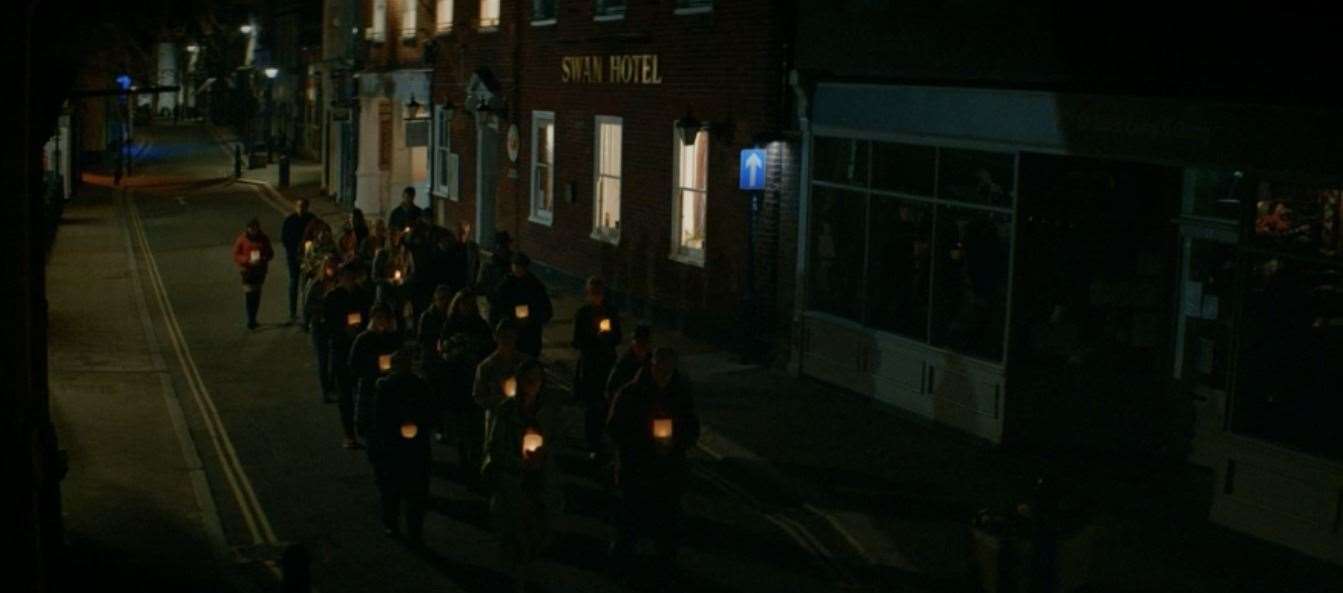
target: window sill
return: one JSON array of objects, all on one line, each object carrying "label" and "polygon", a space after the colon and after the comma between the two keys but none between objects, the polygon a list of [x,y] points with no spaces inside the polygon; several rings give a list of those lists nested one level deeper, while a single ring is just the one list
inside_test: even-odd
[{"label": "window sill", "polygon": [[494,33],[499,31],[499,27],[498,23],[493,25],[479,25],[476,30],[480,33]]},{"label": "window sill", "polygon": [[703,251],[690,252],[678,250],[669,255],[669,259],[684,264],[701,268],[705,268],[705,263]]},{"label": "window sill", "polygon": [[531,26],[537,28],[555,26],[558,20],[554,18],[548,18],[550,19],[535,20],[531,21]]},{"label": "window sill", "polygon": [[712,6],[706,6],[704,7],[700,7],[678,8],[674,10],[674,14],[678,16],[686,15],[690,15],[711,13],[713,9]]},{"label": "window sill", "polygon": [[434,35],[437,37],[441,37],[450,35],[453,31],[453,26],[448,26],[446,27],[440,27],[436,29]]},{"label": "window sill", "polygon": [[548,214],[532,213],[528,219],[529,222],[549,227],[553,226],[553,213]]},{"label": "window sill", "polygon": [[619,234],[609,234],[594,230],[590,236],[591,239],[601,242],[617,245],[619,244]]},{"label": "window sill", "polygon": [[458,198],[452,196],[440,190],[432,190],[430,193],[431,197],[448,200],[454,202],[459,201]]},{"label": "window sill", "polygon": [[594,16],[594,22],[610,22],[624,20],[625,16],[624,14],[613,14],[611,15],[598,15]]}]

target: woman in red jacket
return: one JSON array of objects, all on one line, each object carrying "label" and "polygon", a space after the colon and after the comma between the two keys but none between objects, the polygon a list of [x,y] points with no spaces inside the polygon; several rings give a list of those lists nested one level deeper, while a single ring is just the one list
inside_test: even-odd
[{"label": "woman in red jacket", "polygon": [[259,327],[256,318],[261,296],[261,291],[267,272],[269,262],[274,256],[270,240],[261,230],[259,220],[253,217],[248,223],[245,230],[236,239],[233,248],[233,258],[240,271],[245,297],[248,328],[253,329]]}]

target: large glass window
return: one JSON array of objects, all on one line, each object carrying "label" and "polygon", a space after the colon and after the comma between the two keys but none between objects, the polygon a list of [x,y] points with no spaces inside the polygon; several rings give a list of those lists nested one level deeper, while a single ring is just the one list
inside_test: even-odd
[{"label": "large glass window", "polygon": [[872,200],[872,209],[869,230],[871,248],[867,263],[867,301],[870,305],[867,322],[874,327],[919,340],[926,340],[928,327],[928,309],[931,268],[931,248],[934,206],[927,203],[876,195]]},{"label": "large glass window", "polygon": [[418,0],[403,0],[401,23],[401,39],[414,39],[416,35],[418,11]]},{"label": "large glass window", "polygon": [[554,113],[549,112],[534,111],[532,116],[531,145],[531,205],[530,220],[549,225],[553,219],[554,198],[553,194],[554,180],[553,176],[555,139]]},{"label": "large glass window", "polygon": [[367,30],[366,36],[369,41],[378,42],[383,42],[386,38],[387,14],[387,0],[373,0],[371,19],[370,25]]},{"label": "large glass window", "polygon": [[454,0],[437,0],[435,16],[436,20],[436,28],[437,32],[442,33],[451,32],[454,18]]},{"label": "large glass window", "polygon": [[1343,237],[1340,233],[1343,222],[1343,188],[1335,187],[1261,181],[1255,185],[1256,195],[1252,242],[1256,247],[1275,250],[1290,254],[1311,257],[1338,258],[1343,255]]},{"label": "large glass window", "polygon": [[707,196],[707,177],[709,146],[709,135],[707,130],[699,130],[696,135],[694,143],[688,145],[681,141],[679,134],[674,133],[673,141],[677,152],[673,212],[673,255],[702,265],[704,260],[705,226],[705,216]]},{"label": "large glass window", "polygon": [[866,257],[866,198],[862,192],[824,187],[816,187],[812,195],[812,216],[810,233],[812,282],[812,308],[857,321],[863,321],[863,294],[864,264]]},{"label": "large glass window", "polygon": [[1011,232],[1011,218],[1010,214],[952,206],[940,206],[937,211],[936,246],[934,253],[935,280],[932,290],[931,344],[985,359],[999,360],[1003,353]]},{"label": "large glass window", "polygon": [[500,23],[500,0],[480,0],[479,7],[478,28],[484,30],[489,30],[497,28]]},{"label": "large glass window", "polygon": [[594,210],[594,223],[593,238],[614,243],[619,241],[620,231],[621,172],[623,125],[621,118],[609,116],[595,116]]},{"label": "large glass window", "polygon": [[453,199],[457,198],[454,182],[456,172],[452,170],[451,139],[451,122],[448,116],[450,112],[441,105],[436,105],[434,110],[433,169],[433,193]]},{"label": "large glass window", "polygon": [[626,0],[594,0],[594,15],[597,20],[610,20],[623,18],[625,13],[626,5]]},{"label": "large glass window", "polygon": [[556,18],[556,0],[532,0],[532,21],[535,23],[550,22],[554,22]]}]

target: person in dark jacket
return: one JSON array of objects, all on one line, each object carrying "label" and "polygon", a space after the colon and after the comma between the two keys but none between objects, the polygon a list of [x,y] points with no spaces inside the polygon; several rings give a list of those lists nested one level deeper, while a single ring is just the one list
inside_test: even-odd
[{"label": "person in dark jacket", "polygon": [[552,302],[543,283],[529,271],[530,259],[524,254],[518,253],[514,255],[510,275],[500,286],[495,300],[499,306],[500,319],[511,318],[518,327],[518,351],[537,359],[541,354],[543,329],[553,316]]},{"label": "person in dark jacket", "polygon": [[468,484],[475,485],[479,473],[484,420],[483,409],[474,401],[473,392],[476,369],[495,347],[493,333],[479,311],[475,294],[468,289],[461,289],[454,297],[450,306],[451,312],[440,333],[442,358],[447,368],[447,407],[453,421],[453,432],[457,442],[460,464]]},{"label": "person in dark jacket", "polygon": [[390,232],[394,234],[401,234],[415,221],[421,218],[423,214],[423,210],[414,204],[415,191],[413,187],[408,186],[403,189],[401,203],[390,211],[387,221]]},{"label": "person in dark jacket", "polygon": [[579,308],[575,314],[573,338],[571,344],[580,354],[575,368],[574,397],[585,406],[585,437],[590,460],[597,461],[603,451],[603,434],[607,411],[606,384],[616,360],[616,348],[622,340],[622,334],[619,311],[607,302],[605,282],[599,277],[594,276],[587,279],[585,287],[586,304]]},{"label": "person in dark jacket", "polygon": [[604,393],[608,414],[610,404],[621,388],[633,381],[640,370],[651,367],[652,351],[652,327],[646,324],[639,324],[635,329],[631,344],[615,363],[606,381]]},{"label": "person in dark jacket", "polygon": [[348,449],[360,448],[354,426],[354,415],[355,379],[349,366],[350,350],[355,338],[368,322],[372,299],[367,290],[358,285],[358,279],[363,272],[356,262],[345,262],[338,272],[339,285],[328,293],[323,304],[325,323],[328,335],[333,380],[338,391],[341,419],[345,437],[344,446]]},{"label": "person in dark jacket", "polygon": [[429,487],[432,452],[427,430],[434,420],[431,388],[425,380],[412,373],[412,356],[403,350],[392,353],[390,374],[377,380],[373,388],[367,432],[368,454],[373,467],[380,500],[381,515],[386,535],[395,537],[400,534],[401,511],[404,503],[407,540],[413,546],[422,546],[422,530]]},{"label": "person in dark jacket", "polygon": [[[681,518],[681,500],[686,480],[686,452],[696,444],[701,430],[689,382],[677,369],[677,354],[670,348],[662,347],[654,351],[651,369],[641,370],[633,382],[622,388],[613,401],[606,429],[617,449],[616,482],[620,493],[618,534],[611,547],[612,558],[618,568],[625,566],[639,537],[649,537],[654,541],[660,557],[659,566],[668,571],[674,570],[677,541]],[[660,581],[667,582],[671,575],[669,571]]]},{"label": "person in dark jacket", "polygon": [[447,409],[447,366],[441,355],[441,335],[448,318],[453,294],[447,285],[439,285],[435,290],[430,307],[419,317],[415,333],[417,348],[419,371],[429,382],[434,392],[436,407],[440,420],[433,425],[435,439],[441,442],[444,437],[442,431]]},{"label": "person in dark jacket", "polygon": [[286,216],[282,223],[281,242],[285,249],[289,276],[289,303],[290,323],[294,322],[297,314],[298,296],[300,284],[300,264],[305,254],[304,245],[304,234],[308,226],[317,217],[309,211],[309,201],[301,197],[296,203],[296,211]]},{"label": "person in dark jacket", "polygon": [[261,230],[259,220],[255,217],[248,222],[244,231],[236,238],[232,251],[233,259],[239,270],[245,295],[245,306],[247,318],[247,328],[252,329],[258,328],[257,317],[262,290],[268,269],[268,265],[274,255],[270,240]]},{"label": "person in dark jacket", "polygon": [[338,257],[333,254],[327,256],[321,272],[310,279],[303,292],[305,296],[302,317],[305,330],[309,333],[317,364],[321,394],[323,403],[333,403],[337,401],[331,361],[330,340],[333,332],[324,313],[325,296],[337,286],[336,271],[338,267]]},{"label": "person in dark jacket", "polygon": [[350,349],[348,364],[355,388],[355,421],[357,434],[366,440],[372,427],[372,410],[375,397],[375,383],[381,377],[390,373],[392,369],[392,354],[403,347],[403,342],[400,336],[396,333],[391,311],[383,304],[375,304],[370,310],[370,322],[368,328],[354,339]]},{"label": "person in dark jacket", "polygon": [[401,244],[403,257],[409,262],[404,294],[407,301],[411,304],[413,319],[416,319],[427,309],[436,285],[433,275],[433,256],[434,246],[430,237],[431,225],[422,218],[416,218],[409,223],[410,232],[403,235]]},{"label": "person in dark jacket", "polygon": [[510,276],[513,257],[512,242],[511,237],[507,231],[497,231],[494,238],[494,249],[489,258],[479,269],[479,276],[476,281],[476,287],[479,293],[486,296],[489,304],[489,321],[492,328],[503,318],[511,316],[511,312],[506,314],[496,300],[500,285]]}]

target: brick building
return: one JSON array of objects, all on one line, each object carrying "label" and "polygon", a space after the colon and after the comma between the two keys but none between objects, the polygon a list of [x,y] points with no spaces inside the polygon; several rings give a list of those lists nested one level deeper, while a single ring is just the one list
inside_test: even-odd
[{"label": "brick building", "polygon": [[[495,231],[507,231],[536,262],[572,280],[600,273],[638,314],[670,321],[691,332],[728,341],[754,325],[736,322],[749,291],[756,293],[752,311],[764,311],[756,321],[767,324],[773,304],[778,201],[790,193],[783,185],[787,142],[785,18],[769,2],[685,0],[584,2],[500,0],[464,1],[437,3],[455,9],[450,25],[440,21],[434,79],[433,187],[435,210],[441,222],[467,221],[480,244],[492,249]],[[752,195],[737,188],[741,149],[767,146],[772,154],[755,218],[755,254],[751,254]],[[746,290],[753,262],[756,291]]]}]

